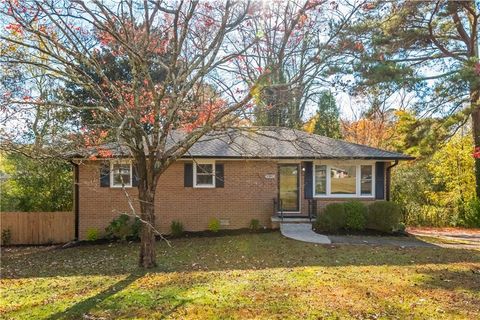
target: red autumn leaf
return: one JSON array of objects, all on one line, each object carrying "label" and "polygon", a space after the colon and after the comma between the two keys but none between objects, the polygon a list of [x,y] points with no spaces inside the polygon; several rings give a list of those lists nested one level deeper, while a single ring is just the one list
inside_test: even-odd
[{"label": "red autumn leaf", "polygon": [[365,10],[371,10],[375,8],[375,4],[373,3],[366,3],[361,7]]},{"label": "red autumn leaf", "polygon": [[21,25],[16,23],[9,23],[5,28],[5,29],[10,31],[14,34],[23,35],[23,29]]},{"label": "red autumn leaf", "polygon": [[99,149],[98,152],[98,156],[102,158],[111,158],[113,156],[113,152],[111,150],[107,149]]},{"label": "red autumn leaf", "polygon": [[364,49],[364,47],[362,43],[358,41],[356,43],[355,41],[354,48],[357,51],[363,51]]},{"label": "red autumn leaf", "polygon": [[480,76],[480,62],[477,62],[475,65],[474,71],[476,74]]},{"label": "red autumn leaf", "polygon": [[476,159],[480,159],[480,146],[476,146],[478,147],[475,147],[474,152],[473,151],[472,156]]}]

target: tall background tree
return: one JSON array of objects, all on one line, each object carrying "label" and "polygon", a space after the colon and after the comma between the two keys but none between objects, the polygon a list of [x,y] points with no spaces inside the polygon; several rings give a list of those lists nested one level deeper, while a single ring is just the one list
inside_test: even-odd
[{"label": "tall background tree", "polygon": [[341,32],[348,24],[350,19],[362,6],[362,2],[355,2],[343,1],[341,6],[336,2],[321,0],[305,1],[264,1],[261,5],[262,15],[257,19],[253,20],[250,27],[242,30],[241,37],[251,43],[252,39],[257,39],[254,45],[243,55],[234,61],[234,68],[228,70],[235,73],[245,83],[252,83],[261,74],[265,74],[261,81],[257,82],[256,90],[252,92],[254,105],[253,112],[249,115],[257,125],[281,126],[295,128],[300,128],[303,124],[305,116],[309,106],[315,106],[322,89],[330,87],[331,66],[341,63],[341,58],[333,48]]},{"label": "tall background tree", "polygon": [[[372,85],[385,84],[401,89],[406,89],[417,96],[417,108],[422,114],[439,116],[450,122],[452,135],[470,116],[472,124],[472,134],[475,149],[480,149],[480,90],[479,33],[480,2],[475,0],[459,1],[435,0],[437,1],[372,1],[363,5],[363,13],[355,18],[349,30],[345,32],[338,46],[351,58],[352,67],[346,69],[348,74],[353,74],[357,80],[355,90],[362,90]],[[476,176],[476,195],[480,198],[480,158],[475,159]]]},{"label": "tall background tree", "polygon": [[317,112],[315,116],[315,124],[313,129],[313,133],[332,138],[339,139],[343,136],[342,135],[340,129],[340,112],[338,107],[334,95],[329,91],[323,91],[319,97],[318,108]]}]

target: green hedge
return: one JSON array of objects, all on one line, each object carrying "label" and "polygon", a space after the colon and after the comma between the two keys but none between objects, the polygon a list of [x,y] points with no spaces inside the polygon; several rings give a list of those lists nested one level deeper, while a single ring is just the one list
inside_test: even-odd
[{"label": "green hedge", "polygon": [[317,216],[316,225],[315,227],[317,231],[334,232],[339,230],[345,227],[345,223],[346,217],[344,204],[340,203],[333,203],[328,205],[321,214]]},{"label": "green hedge", "polygon": [[361,231],[367,229],[375,230],[383,232],[390,233],[401,229],[403,217],[399,206],[393,202],[381,201],[374,202],[368,206],[359,201],[354,200],[342,203],[334,203],[327,205],[321,214],[317,216],[315,224],[315,229],[320,232],[336,232],[340,230],[344,230]]},{"label": "green hedge", "polygon": [[366,224],[367,228],[384,232],[389,232],[397,231],[403,219],[403,217],[400,206],[393,202],[385,201],[377,201],[369,205],[368,209],[367,220]]},{"label": "green hedge", "polygon": [[365,229],[366,225],[367,208],[364,204],[359,201],[351,201],[344,203],[346,219],[345,217],[345,229],[350,230],[360,231]]}]

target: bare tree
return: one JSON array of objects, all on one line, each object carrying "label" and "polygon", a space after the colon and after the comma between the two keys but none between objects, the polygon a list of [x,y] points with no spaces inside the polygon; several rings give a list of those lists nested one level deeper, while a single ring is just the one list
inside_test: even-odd
[{"label": "bare tree", "polygon": [[241,37],[250,43],[254,38],[259,40],[244,54],[234,61],[234,67],[231,71],[237,73],[239,78],[248,83],[254,82],[260,74],[267,74],[254,93],[255,110],[254,117],[257,124],[264,125],[286,126],[295,128],[299,128],[302,124],[305,111],[308,105],[316,106],[322,88],[331,87],[333,79],[331,75],[335,65],[341,63],[341,58],[334,49],[340,33],[355,14],[362,6],[362,1],[351,2],[347,1],[335,2],[323,0],[309,1],[298,1],[268,2],[262,3],[261,18],[251,21],[251,28],[241,30]]},{"label": "bare tree", "polygon": [[[5,0],[0,7],[0,15],[7,26],[0,34],[0,38],[8,50],[2,50],[1,67],[40,70],[27,79],[21,78],[12,80],[15,86],[2,86],[2,125],[0,129],[5,134],[0,147],[15,147],[32,141],[21,136],[16,129],[24,126],[31,127],[27,120],[39,118],[32,110],[51,110],[52,119],[58,120],[60,114],[69,116],[63,121],[49,122],[47,133],[37,129],[37,135],[48,136],[38,144],[48,144],[48,151],[64,151],[73,146],[77,148],[91,147],[101,156],[112,158],[114,154],[111,142],[125,150],[133,158],[139,180],[138,191],[142,224],[139,265],[146,268],[155,266],[155,195],[159,178],[171,164],[187,153],[192,145],[207,134],[239,123],[239,119],[250,107],[249,102],[271,73],[275,73],[281,63],[274,63],[263,71],[258,70],[246,78],[237,77],[235,63],[243,60],[257,44],[262,35],[253,35],[249,30],[263,14],[263,2],[234,1],[216,2],[143,0],[94,1],[66,0],[29,0],[23,1]],[[41,75],[49,81],[48,94],[42,94],[40,90],[31,90],[26,98],[16,94],[14,87],[30,87]],[[303,16],[278,15],[282,23],[264,27],[265,34],[274,34],[269,28],[276,28],[280,25],[297,25]],[[309,75],[309,68],[315,68],[315,56],[301,71]],[[284,86],[297,81],[298,75],[282,81]],[[281,37],[287,44],[295,32],[288,32]],[[123,74],[111,69],[112,64],[116,64]],[[72,98],[72,94],[83,95],[81,99]],[[63,130],[52,130],[56,125]]]},{"label": "bare tree", "polygon": [[[9,25],[0,36],[1,41],[13,46],[16,50],[5,50],[0,61],[2,65],[30,66],[42,71],[59,89],[55,94],[43,95],[37,91],[24,100],[6,92],[2,95],[12,97],[2,104],[6,115],[26,113],[26,118],[35,118],[35,114],[27,113],[34,106],[44,110],[70,112],[86,111],[96,118],[97,127],[91,123],[81,134],[72,122],[67,129],[73,134],[61,136],[68,142],[93,141],[92,147],[113,140],[126,148],[134,160],[140,181],[138,188],[142,225],[139,265],[146,268],[155,266],[155,195],[158,179],[167,168],[180,157],[199,139],[208,132],[232,124],[235,114],[248,104],[254,83],[244,92],[233,92],[219,87],[212,92],[212,86],[219,78],[226,85],[231,77],[218,74],[218,68],[246,52],[256,41],[238,43],[238,34],[254,16],[249,2],[201,3],[197,1],[143,1],[123,0],[114,2],[69,0],[7,1],[1,4],[1,18]],[[130,77],[122,80],[107,75],[100,53],[104,48],[125,61]],[[59,93],[68,85],[88,91],[90,103],[70,103]],[[11,146],[23,141],[10,121],[10,127],[3,126],[2,131],[7,134],[1,144]],[[173,145],[166,143],[175,129],[181,129],[183,133]],[[154,79],[153,70],[160,68],[162,79]],[[23,83],[27,85],[39,78],[34,76]],[[25,125],[18,116],[14,122]],[[103,155],[109,156],[109,150],[104,150]],[[27,54],[18,54],[19,49]]]}]

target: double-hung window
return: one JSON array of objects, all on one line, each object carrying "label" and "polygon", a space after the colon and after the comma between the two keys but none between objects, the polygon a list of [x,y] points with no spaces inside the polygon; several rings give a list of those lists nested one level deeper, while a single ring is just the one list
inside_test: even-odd
[{"label": "double-hung window", "polygon": [[374,163],[357,163],[346,161],[344,162],[328,162],[315,164],[313,177],[314,185],[314,192],[316,197],[336,197],[340,198],[345,197],[374,197]]},{"label": "double-hung window", "polygon": [[215,162],[198,162],[194,164],[194,186],[198,188],[215,188]]},{"label": "double-hung window", "polygon": [[315,193],[318,195],[326,195],[327,193],[327,166],[325,165],[316,165],[315,168]]},{"label": "double-hung window", "polygon": [[129,161],[120,161],[118,162],[112,161],[110,165],[110,187],[132,187],[132,163]]},{"label": "double-hung window", "polygon": [[360,168],[360,191],[361,195],[372,195],[373,191],[373,166],[371,165],[361,165]]}]

